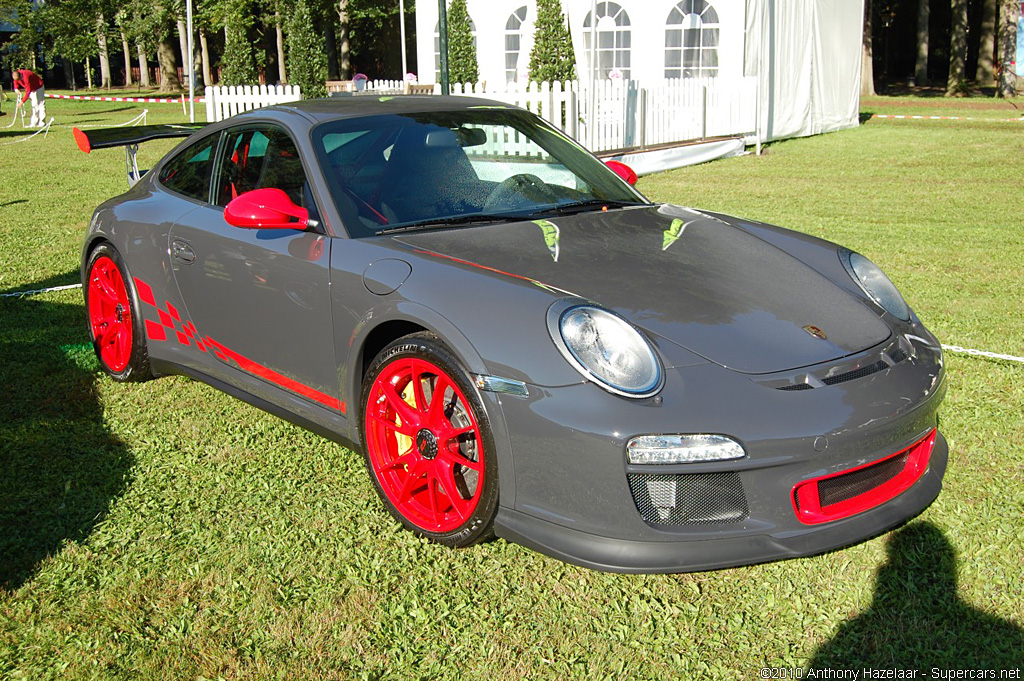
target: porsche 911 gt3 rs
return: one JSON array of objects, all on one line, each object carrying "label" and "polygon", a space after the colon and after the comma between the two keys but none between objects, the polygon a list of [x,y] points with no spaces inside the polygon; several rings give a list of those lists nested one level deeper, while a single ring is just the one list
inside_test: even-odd
[{"label": "porsche 911 gt3 rs", "polygon": [[408,529],[454,548],[498,535],[566,561],[606,571],[659,572],[711,569],[823,552],[872,537],[923,511],[938,495],[948,454],[936,417],[945,390],[941,347],[884,274],[866,257],[820,239],[766,224],[689,208],[652,203],[629,184],[629,168],[601,162],[574,141],[523,109],[477,98],[411,97],[339,97],[260,109],[205,126],[156,126],[75,133],[82,149],[136,145],[159,136],[187,138],[144,175],[129,163],[134,183],[128,192],[98,206],[85,239],[81,265],[89,327],[101,365],[116,381],[141,380],[174,373],[191,376],[362,452],[370,478],[386,508]]}]

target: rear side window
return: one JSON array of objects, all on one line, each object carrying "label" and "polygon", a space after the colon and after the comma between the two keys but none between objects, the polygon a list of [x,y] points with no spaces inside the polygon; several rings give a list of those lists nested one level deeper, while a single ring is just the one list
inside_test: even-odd
[{"label": "rear side window", "polygon": [[184,196],[205,202],[209,200],[209,183],[213,167],[214,151],[219,135],[212,135],[181,152],[160,170],[159,182],[169,189]]}]

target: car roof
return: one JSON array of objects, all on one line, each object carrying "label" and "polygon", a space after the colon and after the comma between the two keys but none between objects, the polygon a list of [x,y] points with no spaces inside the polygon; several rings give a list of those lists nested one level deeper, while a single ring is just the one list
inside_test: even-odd
[{"label": "car roof", "polygon": [[344,118],[386,114],[398,114],[422,112],[467,110],[484,107],[493,108],[520,109],[514,105],[487,99],[461,96],[407,95],[376,96],[364,94],[346,94],[329,98],[305,100],[256,110],[253,113],[266,112],[273,109],[304,114],[317,123],[329,120]]}]

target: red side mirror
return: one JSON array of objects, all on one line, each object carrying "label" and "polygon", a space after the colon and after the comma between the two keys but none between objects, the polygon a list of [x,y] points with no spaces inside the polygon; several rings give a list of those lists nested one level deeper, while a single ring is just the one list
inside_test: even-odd
[{"label": "red side mirror", "polygon": [[285,192],[276,188],[264,188],[243,193],[226,205],[224,212],[224,217],[227,223],[233,226],[250,229],[286,229],[305,230],[309,223],[308,210],[294,204]]},{"label": "red side mirror", "polygon": [[621,162],[613,160],[610,160],[605,162],[607,166],[629,184],[632,186],[636,185],[638,177],[635,171],[627,165]]}]

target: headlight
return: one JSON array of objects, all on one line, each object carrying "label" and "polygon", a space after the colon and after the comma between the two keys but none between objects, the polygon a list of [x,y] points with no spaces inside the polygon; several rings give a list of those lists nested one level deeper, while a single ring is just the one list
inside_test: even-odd
[{"label": "headlight", "polygon": [[894,316],[906,321],[910,320],[910,309],[898,290],[878,266],[862,255],[842,248],[839,252],[839,257],[850,276],[854,279],[865,293],[881,307]]},{"label": "headlight", "polygon": [[598,383],[608,391],[624,396],[640,398],[651,396],[661,388],[662,374],[660,363],[649,343],[635,328],[619,316],[607,310],[589,305],[566,305],[564,301],[553,306],[549,312],[548,325],[553,340],[568,362],[585,377]]}]

